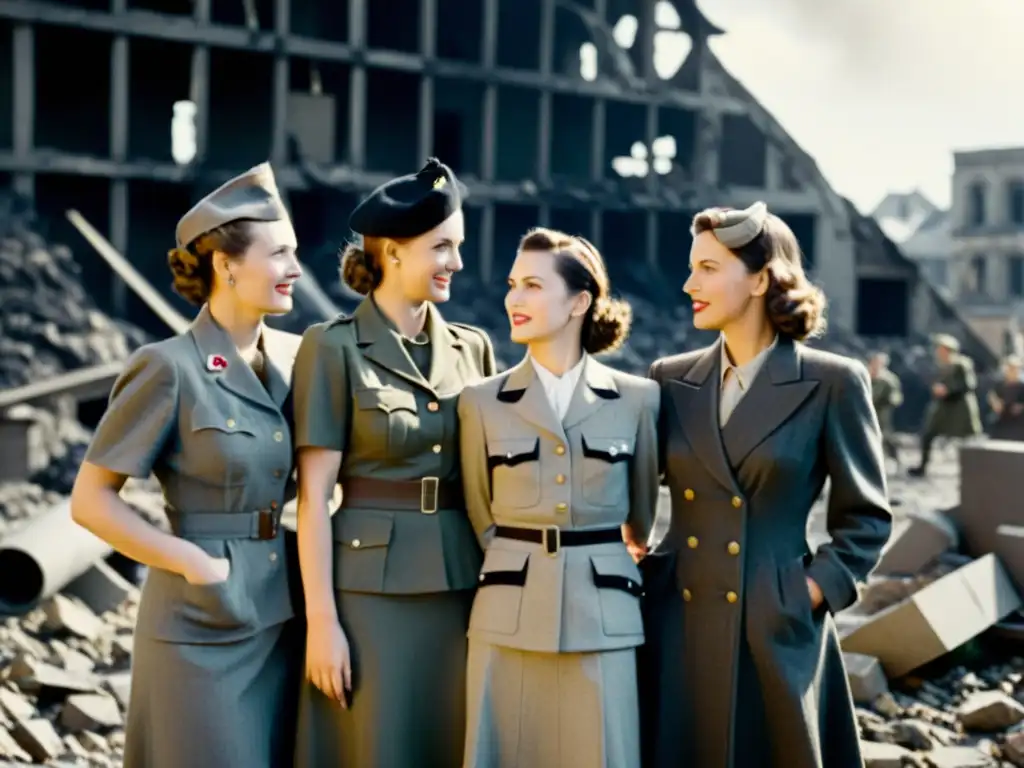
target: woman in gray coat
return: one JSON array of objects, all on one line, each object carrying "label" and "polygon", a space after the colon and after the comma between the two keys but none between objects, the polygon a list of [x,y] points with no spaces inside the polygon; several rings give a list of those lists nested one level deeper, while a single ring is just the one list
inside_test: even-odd
[{"label": "woman in gray coat", "polygon": [[[264,327],[263,315],[286,313],[292,309],[291,287],[300,275],[294,233],[269,165],[261,165],[222,186],[198,203],[177,224],[177,247],[169,256],[176,291],[202,308],[186,333],[138,349],[115,384],[107,411],[95,433],[70,498],[74,519],[130,558],[149,566],[137,617],[124,763],[127,768],[277,768],[290,766],[302,639],[293,617],[286,545],[278,525],[292,475],[292,448],[285,405],[299,337]],[[139,518],[117,495],[127,477],[146,478],[152,471],[161,482],[171,534],[166,534]]]},{"label": "woman in gray coat", "polygon": [[[868,374],[860,362],[803,346],[801,341],[822,331],[825,298],[803,273],[797,241],[789,228],[760,202],[745,211],[708,210],[694,218],[691,274],[683,288],[693,302],[695,327],[721,333],[711,347],[655,361],[649,373],[663,388],[660,433],[665,477],[672,496],[672,522],[663,543],[644,561],[646,642],[640,657],[642,723],[646,724],[644,765],[657,768],[862,768],[858,732],[833,616],[857,600],[857,589],[875,565],[892,528],[879,427],[873,408]],[[808,516],[827,478],[831,484],[826,523],[832,540],[812,553],[805,538]]]}]

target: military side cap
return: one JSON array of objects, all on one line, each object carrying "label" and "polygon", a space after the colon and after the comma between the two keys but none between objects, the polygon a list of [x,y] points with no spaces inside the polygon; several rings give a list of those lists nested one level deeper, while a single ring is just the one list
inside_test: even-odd
[{"label": "military side cap", "polygon": [[765,202],[759,201],[745,209],[737,210],[732,209],[712,211],[707,214],[712,222],[712,231],[716,238],[726,247],[733,250],[741,248],[747,245],[760,235],[768,218],[768,210]]},{"label": "military side cap", "polygon": [[269,163],[263,163],[230,180],[209,194],[197,203],[179,220],[176,230],[177,247],[183,248],[200,236],[226,224],[240,220],[248,220],[270,222],[289,219],[289,215],[280,196],[272,168]]},{"label": "military side cap", "polygon": [[430,158],[420,172],[394,179],[380,186],[358,205],[349,217],[349,226],[355,232],[366,237],[411,238],[419,236],[438,226],[461,208],[467,190],[450,168],[435,158]]},{"label": "military side cap", "polygon": [[954,336],[947,334],[937,334],[932,337],[933,346],[946,348],[953,352],[960,352],[960,343]]}]

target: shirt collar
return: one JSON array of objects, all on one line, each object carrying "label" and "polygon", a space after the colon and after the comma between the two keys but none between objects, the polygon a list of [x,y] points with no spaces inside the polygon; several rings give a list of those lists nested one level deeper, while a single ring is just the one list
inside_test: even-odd
[{"label": "shirt collar", "polygon": [[530,359],[537,376],[545,387],[562,386],[570,387],[574,389],[580,378],[588,355],[584,352],[576,365],[561,376],[557,376],[540,364],[532,357]]},{"label": "shirt collar", "polygon": [[741,390],[746,391],[754,379],[767,358],[777,345],[778,341],[778,335],[776,335],[771,344],[756,355],[746,363],[740,366],[735,366],[729,358],[724,338],[720,346],[721,364],[720,384],[724,382],[726,374],[731,370]]}]

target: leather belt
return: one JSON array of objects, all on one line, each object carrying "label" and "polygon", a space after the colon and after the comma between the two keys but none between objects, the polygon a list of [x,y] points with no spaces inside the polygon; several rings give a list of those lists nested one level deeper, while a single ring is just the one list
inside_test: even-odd
[{"label": "leather belt", "polygon": [[426,514],[436,513],[440,509],[460,509],[465,508],[461,483],[442,481],[436,477],[424,477],[418,480],[398,481],[364,477],[341,478],[342,492],[342,508],[354,507],[385,510],[414,511]]},{"label": "leather belt", "polygon": [[623,542],[621,528],[587,529],[562,529],[556,526],[550,526],[543,528],[527,528],[504,526],[495,526],[494,535],[503,538],[542,544],[546,554],[553,556],[557,554],[561,547],[572,546],[583,546]]},{"label": "leather belt", "polygon": [[270,510],[261,510],[244,513],[185,513],[167,508],[166,513],[172,531],[175,535],[183,538],[208,539],[245,539],[268,540],[276,538],[279,531],[279,514]]}]

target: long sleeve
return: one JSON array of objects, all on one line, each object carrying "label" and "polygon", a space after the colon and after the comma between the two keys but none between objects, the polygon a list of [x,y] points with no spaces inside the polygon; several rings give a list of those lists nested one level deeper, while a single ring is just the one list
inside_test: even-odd
[{"label": "long sleeve", "polygon": [[649,539],[656,513],[659,489],[659,452],[657,427],[660,410],[660,387],[653,382],[644,381],[644,401],[640,410],[634,453],[630,468],[630,508],[627,522],[637,542],[645,542]]},{"label": "long sleeve", "polygon": [[485,429],[479,406],[476,401],[476,391],[471,387],[467,387],[459,394],[458,411],[460,427],[460,460],[465,503],[470,521],[482,546],[486,544],[488,533],[494,523],[491,511],[491,492]]},{"label": "long sleeve", "polygon": [[819,548],[808,568],[808,575],[821,587],[828,609],[834,613],[845,609],[856,601],[859,587],[876,565],[891,532],[892,516],[888,498],[880,427],[871,402],[870,380],[863,365],[854,363],[852,367],[836,370],[837,380],[832,382],[826,419],[824,451],[831,487],[827,513],[827,529],[833,540]]}]

